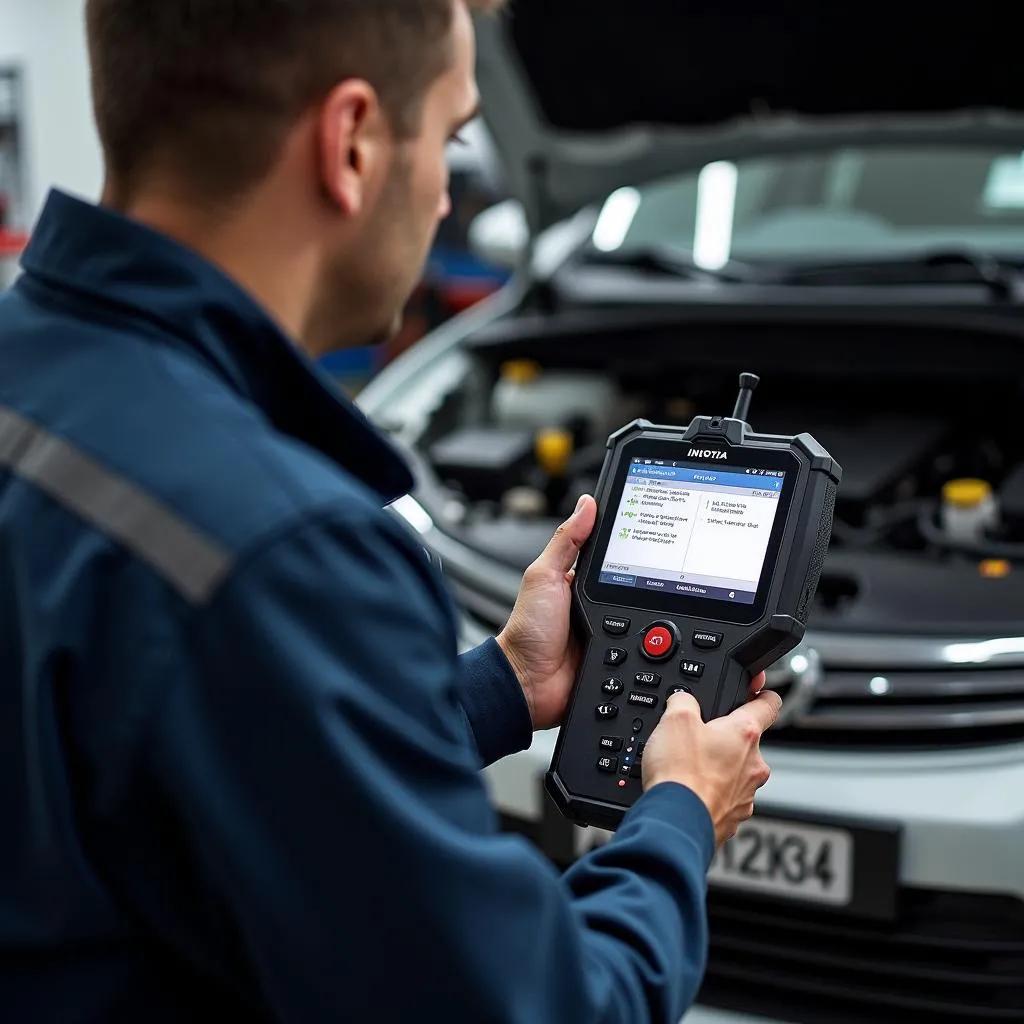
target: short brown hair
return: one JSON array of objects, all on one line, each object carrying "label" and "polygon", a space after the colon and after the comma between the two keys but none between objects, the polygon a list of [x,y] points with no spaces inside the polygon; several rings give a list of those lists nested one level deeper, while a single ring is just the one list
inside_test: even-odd
[{"label": "short brown hair", "polygon": [[495,11],[505,0],[88,0],[86,10],[95,115],[111,181],[121,192],[131,192],[154,166],[175,175],[208,198],[223,199],[252,185],[270,170],[285,136],[302,113],[346,78],[363,78],[374,86],[396,132],[409,135],[418,123],[419,100],[431,82],[444,71],[450,58],[446,44],[456,2],[465,2],[472,11]]}]

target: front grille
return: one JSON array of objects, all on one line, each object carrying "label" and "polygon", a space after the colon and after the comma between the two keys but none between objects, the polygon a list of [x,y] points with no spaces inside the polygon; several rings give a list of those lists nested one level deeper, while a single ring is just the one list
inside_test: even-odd
[{"label": "front grille", "polygon": [[897,923],[883,927],[714,892],[709,897],[711,952],[700,1001],[710,1006],[745,1013],[764,1015],[794,1024],[902,1024],[907,1021],[947,1024],[954,1022],[1024,1021],[1024,903],[1011,897],[902,890]]},{"label": "front grille", "polygon": [[1024,641],[956,641],[937,638],[808,633],[807,640],[769,670],[769,682],[784,695],[790,714],[769,736],[772,744],[880,749],[967,746],[1017,741],[1024,738]]},{"label": "front grille", "polygon": [[770,742],[791,745],[906,748],[966,746],[1016,741],[1024,737],[1024,669],[958,670],[939,668],[931,671],[833,670],[825,668],[812,703],[786,728],[773,731]]}]

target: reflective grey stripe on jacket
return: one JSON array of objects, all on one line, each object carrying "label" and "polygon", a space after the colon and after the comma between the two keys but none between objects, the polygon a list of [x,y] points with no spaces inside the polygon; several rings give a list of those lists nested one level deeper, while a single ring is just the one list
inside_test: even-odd
[{"label": "reflective grey stripe on jacket", "polygon": [[208,600],[232,567],[229,554],[136,485],[112,472],[65,440],[36,425],[13,410],[0,406],[0,465],[25,481],[31,482],[71,512],[134,552],[191,603],[200,604]]}]

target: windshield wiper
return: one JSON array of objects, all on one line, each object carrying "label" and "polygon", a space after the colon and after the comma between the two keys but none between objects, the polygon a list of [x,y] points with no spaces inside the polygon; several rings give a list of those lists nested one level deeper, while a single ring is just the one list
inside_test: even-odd
[{"label": "windshield wiper", "polygon": [[652,244],[647,246],[607,251],[592,248],[585,252],[585,262],[591,265],[602,265],[642,270],[696,281],[703,280],[731,283],[742,283],[757,280],[760,275],[754,268],[748,265],[731,261],[721,268],[710,269],[697,263],[689,250],[667,245]]},{"label": "windshield wiper", "polygon": [[788,285],[811,284],[830,285],[882,284],[903,285],[942,283],[976,283],[985,285],[996,299],[1005,301],[1014,297],[1022,269],[1019,262],[982,251],[967,249],[952,249],[917,255],[903,255],[871,259],[812,264],[780,270],[774,281]]}]

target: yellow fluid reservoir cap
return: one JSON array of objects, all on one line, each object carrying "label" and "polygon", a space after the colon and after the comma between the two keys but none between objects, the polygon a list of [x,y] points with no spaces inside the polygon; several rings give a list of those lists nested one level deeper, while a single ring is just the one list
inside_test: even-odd
[{"label": "yellow fluid reservoir cap", "polygon": [[947,482],[943,488],[943,500],[948,504],[962,508],[972,508],[978,506],[992,495],[992,486],[984,480],[964,478]]},{"label": "yellow fluid reservoir cap", "polygon": [[503,364],[501,368],[501,376],[503,380],[514,383],[529,383],[539,378],[543,370],[539,364],[531,360],[512,360]]},{"label": "yellow fluid reservoir cap", "polygon": [[535,441],[535,456],[540,466],[549,474],[553,476],[559,476],[565,473],[574,449],[574,443],[572,434],[566,430],[558,428],[550,428],[539,432]]},{"label": "yellow fluid reservoir cap", "polygon": [[1001,559],[985,559],[979,565],[979,571],[982,576],[988,578],[1003,578],[1009,575],[1012,568],[1008,561]]}]

